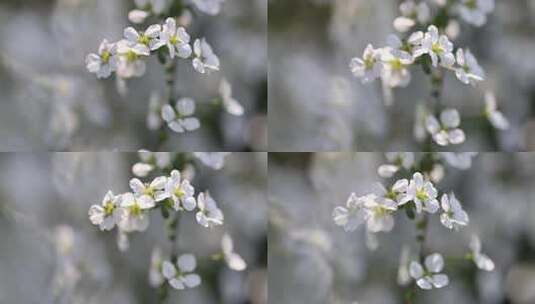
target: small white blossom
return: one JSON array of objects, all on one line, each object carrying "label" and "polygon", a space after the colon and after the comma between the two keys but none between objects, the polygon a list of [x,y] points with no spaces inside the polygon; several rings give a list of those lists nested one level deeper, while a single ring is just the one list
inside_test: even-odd
[{"label": "small white blossom", "polygon": [[368,83],[373,81],[381,76],[383,65],[381,61],[381,53],[378,49],[374,49],[370,43],[364,51],[362,59],[360,58],[355,58],[351,59],[349,66],[351,71],[355,77],[361,78],[362,83]]},{"label": "small white blossom", "polygon": [[160,114],[161,112],[162,102],[160,96],[156,92],[152,92],[150,96],[149,103],[149,107],[146,120],[146,124],[148,129],[151,130],[156,130],[160,129],[163,123],[163,121]]},{"label": "small white blossom", "polygon": [[228,113],[235,116],[242,116],[244,112],[244,108],[232,95],[232,88],[229,82],[224,78],[222,78],[219,87],[219,94],[222,100],[223,106]]},{"label": "small white blossom", "polygon": [[127,27],[124,31],[124,36],[130,47],[138,49],[144,53],[150,53],[151,50],[155,50],[161,46],[157,46],[157,38],[160,34],[161,30],[161,25],[155,24],[148,27],[145,32],[140,33],[132,27]]},{"label": "small white blossom", "polygon": [[490,122],[493,127],[500,130],[507,130],[510,126],[509,122],[505,116],[497,108],[497,103],[495,95],[491,92],[485,92],[485,116]]},{"label": "small white blossom", "polygon": [[426,120],[426,128],[428,132],[432,135],[433,139],[438,145],[442,146],[446,146],[450,144],[460,144],[464,142],[466,138],[463,130],[459,128],[460,122],[460,116],[457,110],[453,109],[447,109],[442,111],[440,115],[440,123],[435,116],[429,115]]},{"label": "small white blossom", "polygon": [[486,15],[490,13],[494,10],[495,4],[495,0],[461,0],[457,7],[460,15],[463,20],[468,23],[479,27],[485,24],[487,19]]},{"label": "small white blossom", "polygon": [[117,52],[117,45],[113,43],[109,43],[105,38],[101,43],[98,50],[97,54],[92,53],[87,56],[85,61],[88,71],[92,73],[96,73],[97,78],[106,78],[110,76],[112,72],[116,71],[118,63]]},{"label": "small white blossom", "polygon": [[402,16],[396,18],[393,23],[394,24],[394,28],[400,32],[406,32],[416,25],[417,23],[424,24],[428,22],[430,18],[430,9],[426,2],[421,2],[417,4],[412,0],[406,0],[400,4],[399,8]]},{"label": "small white blossom", "polygon": [[413,176],[413,177],[409,184],[407,191],[407,195],[415,204],[417,213],[421,213],[423,209],[425,211],[430,213],[434,213],[438,211],[439,207],[439,203],[437,199],[438,192],[430,181],[425,181],[423,175],[417,171]]},{"label": "small white blossom", "polygon": [[373,233],[384,231],[382,232],[387,232],[391,231],[394,226],[394,221],[393,212],[397,210],[397,202],[392,200],[379,200],[373,195],[366,200],[364,204],[365,208],[369,210],[369,215],[367,221],[367,230]]},{"label": "small white blossom", "polygon": [[146,184],[142,182],[138,179],[134,178],[130,180],[129,184],[135,196],[139,197],[146,196],[145,200],[151,200],[153,203],[158,202],[163,200],[167,197],[164,188],[167,182],[167,177],[161,176],[154,179],[150,184]]},{"label": "small white blossom", "polygon": [[381,184],[378,184],[379,189],[378,190],[378,201],[386,201],[390,205],[392,201],[396,206],[400,206],[405,204],[410,201],[411,197],[407,196],[407,193],[409,182],[406,178],[398,180],[388,189]]},{"label": "small white blossom", "polygon": [[389,152],[384,154],[389,162],[390,163],[379,166],[378,171],[379,176],[385,178],[389,178],[393,176],[398,171],[403,168],[408,170],[413,166],[414,162],[414,154],[411,152]]},{"label": "small white blossom", "polygon": [[475,152],[463,152],[459,153],[451,152],[442,152],[438,155],[442,156],[445,161],[451,166],[458,169],[465,170],[470,168],[472,164],[472,158],[473,158],[479,153]]},{"label": "small white blossom", "polygon": [[162,30],[159,35],[159,39],[155,47],[160,47],[166,44],[171,58],[175,58],[175,53],[178,57],[185,58],[190,58],[192,51],[190,44],[190,36],[183,27],[177,27],[175,18],[167,18],[164,25]]},{"label": "small white blossom", "polygon": [[200,122],[197,117],[193,117],[195,110],[195,101],[190,98],[182,98],[177,101],[174,110],[171,105],[167,104],[163,106],[161,111],[162,117],[167,123],[169,128],[174,131],[178,133],[183,133],[187,131],[194,131],[200,127]]},{"label": "small white blossom", "polygon": [[456,53],[457,63],[459,67],[455,69],[456,75],[458,79],[462,82],[466,84],[470,84],[475,85],[479,81],[483,81],[485,76],[483,69],[479,65],[476,59],[473,55],[469,50],[464,51],[463,49],[459,48]]},{"label": "small white blossom", "polygon": [[149,48],[143,44],[139,43],[135,44],[130,43],[128,40],[120,40],[117,44],[117,51],[120,55],[120,59],[117,68],[117,73],[119,77],[123,78],[140,77],[145,73],[146,69],[146,63],[142,60],[144,56],[149,56],[150,52]]},{"label": "small white blossom", "polygon": [[170,175],[165,186],[165,196],[171,199],[174,202],[173,209],[177,211],[183,209],[189,211],[194,210],[197,204],[194,197],[194,188],[187,179],[181,177],[181,173],[177,170],[173,170]]},{"label": "small white blossom", "polygon": [[209,73],[212,71],[219,71],[220,62],[218,57],[214,53],[210,45],[206,42],[205,37],[201,39],[196,39],[194,43],[194,51],[195,57],[192,63],[195,70],[202,74]]},{"label": "small white blossom", "polygon": [[247,265],[241,256],[234,251],[234,246],[233,241],[229,234],[225,233],[222,238],[221,242],[222,252],[226,263],[229,268],[236,271],[242,271],[246,269]]},{"label": "small white blossom", "polygon": [[228,152],[194,152],[193,155],[198,159],[205,165],[213,169],[218,170],[222,169],[224,165],[225,159],[225,158],[232,153]]},{"label": "small white blossom", "polygon": [[470,249],[471,251],[470,256],[478,268],[483,270],[486,271],[493,271],[495,267],[495,265],[491,258],[485,254],[481,253],[481,242],[479,238],[475,235],[473,235],[470,244]]},{"label": "small white blossom", "polygon": [[204,193],[199,193],[197,200],[197,206],[199,210],[196,215],[196,219],[199,224],[204,227],[208,228],[212,228],[223,224],[224,217],[222,211],[218,207],[216,203],[207,191]]},{"label": "small white blossom", "polygon": [[409,272],[412,278],[415,279],[418,286],[423,289],[428,290],[432,289],[433,287],[438,288],[446,287],[449,283],[449,279],[447,275],[440,273],[444,267],[444,261],[442,255],[435,253],[426,257],[424,262],[425,268],[419,263],[415,261],[412,261],[409,268]]},{"label": "small white blossom", "polygon": [[413,55],[417,57],[427,54],[431,57],[433,67],[437,67],[439,63],[444,67],[449,68],[455,63],[455,57],[452,52],[453,50],[453,44],[451,43],[446,35],[440,35],[436,26],[432,25],[428,27],[428,30],[421,41],[421,45],[415,47]]},{"label": "small white blossom", "polygon": [[154,200],[151,200],[148,196],[144,195],[139,197],[134,196],[132,193],[126,193],[121,196],[120,203],[122,208],[126,211],[126,215],[122,218],[119,224],[120,228],[126,232],[139,231],[143,231],[147,229],[149,224],[149,216],[148,211],[155,206]]},{"label": "small white blossom", "polygon": [[150,13],[146,11],[138,9],[133,9],[135,10],[131,10],[128,14],[128,20],[133,23],[136,24],[140,24],[142,23],[149,17]]},{"label": "small white blossom", "polygon": [[201,284],[201,279],[198,274],[194,273],[196,266],[196,259],[194,255],[190,254],[185,254],[178,257],[176,268],[174,264],[167,260],[162,263],[162,270],[163,276],[167,279],[169,284],[174,288],[178,290],[182,290],[188,288],[195,288]]},{"label": "small white blossom", "polygon": [[440,217],[441,223],[446,227],[450,229],[457,229],[461,226],[466,226],[469,222],[469,218],[467,213],[463,209],[460,203],[457,199],[453,193],[448,196],[447,194],[443,194],[441,200],[441,204],[443,212]]},{"label": "small white blossom", "polygon": [[389,47],[385,48],[381,53],[381,59],[383,63],[383,71],[382,76],[390,87],[406,87],[409,83],[411,79],[411,74],[408,68],[414,61],[412,54],[402,49],[403,47],[402,41],[396,35],[390,35],[387,40]]},{"label": "small white blossom", "polygon": [[346,207],[339,206],[334,209],[332,213],[333,219],[336,225],[342,226],[346,232],[351,232],[355,230],[362,224],[367,221],[370,215],[369,211],[365,205],[366,201],[374,199],[375,195],[369,196],[358,197],[355,193],[351,193],[346,203]]},{"label": "small white blossom", "polygon": [[162,270],[163,256],[160,248],[156,247],[152,250],[149,272],[149,284],[153,287],[158,287],[162,285],[165,281],[165,278],[163,277]]},{"label": "small white blossom", "polygon": [[122,215],[119,206],[118,197],[114,195],[111,191],[108,191],[102,201],[101,205],[92,205],[89,210],[89,218],[93,225],[98,225],[101,230],[111,230],[119,222]]},{"label": "small white blossom", "polygon": [[219,14],[222,5],[225,0],[193,0],[193,2],[197,7],[199,10],[207,14],[211,15],[215,15]]}]

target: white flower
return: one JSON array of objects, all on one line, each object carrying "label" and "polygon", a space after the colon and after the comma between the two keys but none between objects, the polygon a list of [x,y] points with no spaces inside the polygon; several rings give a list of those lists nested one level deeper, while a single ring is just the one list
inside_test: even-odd
[{"label": "white flower", "polygon": [[197,117],[193,117],[195,110],[195,101],[190,98],[182,98],[177,101],[174,110],[171,105],[167,104],[163,106],[161,111],[162,117],[167,123],[169,128],[174,131],[178,133],[183,133],[187,131],[194,131],[200,127],[200,122]]},{"label": "white flower", "polygon": [[156,168],[164,169],[168,167],[171,163],[171,156],[169,152],[152,152],[145,150],[140,150],[138,153],[141,161],[133,165],[132,171],[135,176],[141,177],[145,177]]},{"label": "white flower", "polygon": [[246,263],[240,255],[234,252],[234,248],[233,241],[229,234],[225,233],[222,238],[221,243],[222,250],[225,261],[229,268],[236,271],[242,271],[246,269],[247,265]]},{"label": "white flower", "polygon": [[408,52],[402,49],[403,45],[402,41],[395,35],[390,35],[387,40],[389,47],[384,49],[381,53],[381,59],[383,63],[383,71],[382,76],[390,87],[406,87],[409,83],[411,79],[411,75],[408,68],[410,64],[412,64],[414,60],[412,55]]},{"label": "white flower", "polygon": [[199,10],[207,14],[211,15],[215,15],[219,14],[221,7],[221,6],[225,0],[193,0],[193,3],[196,5]]},{"label": "white flower", "polygon": [[385,178],[389,178],[391,177],[402,168],[409,169],[413,166],[414,162],[414,154],[411,152],[389,152],[384,154],[385,155],[389,163],[379,166],[378,171],[379,176]]},{"label": "white flower", "polygon": [[446,35],[439,35],[438,29],[435,25],[428,26],[428,30],[421,41],[421,45],[415,47],[413,55],[416,57],[427,54],[431,57],[432,63],[434,67],[437,67],[439,63],[444,67],[448,68],[452,66],[455,62],[455,57],[452,52],[453,50],[453,44],[451,43]]},{"label": "white flower", "polygon": [[334,209],[332,214],[335,224],[343,227],[346,232],[350,232],[356,230],[357,227],[367,221],[370,215],[369,210],[365,206],[365,202],[369,200],[374,199],[375,195],[369,196],[357,197],[355,193],[351,193],[346,203],[346,207],[339,206]]},{"label": "white flower", "polygon": [[198,159],[205,165],[213,169],[218,170],[222,169],[224,165],[225,159],[225,158],[232,153],[228,152],[194,152],[193,155]]},{"label": "white flower", "polygon": [[126,215],[122,218],[119,224],[120,228],[126,232],[138,231],[142,231],[146,230],[149,224],[149,216],[147,211],[151,209],[155,206],[154,200],[151,200],[148,196],[144,195],[139,197],[135,197],[132,193],[126,193],[121,196],[120,203],[122,208],[126,211]]},{"label": "white flower", "polygon": [[379,183],[378,186],[378,200],[380,201],[387,202],[388,205],[395,203],[396,206],[400,206],[405,204],[411,200],[411,197],[408,196],[407,193],[409,182],[406,178],[398,180],[388,189]]},{"label": "white flower", "polygon": [[200,39],[196,39],[194,43],[194,51],[195,57],[193,60],[193,66],[195,70],[202,74],[206,73],[210,73],[210,71],[219,71],[220,62],[218,57],[214,54],[212,49],[210,45],[206,42],[205,38]]},{"label": "white flower", "polygon": [[149,273],[149,284],[153,287],[158,287],[162,285],[164,283],[165,279],[162,274],[162,266],[163,258],[162,253],[160,248],[156,247],[155,247],[152,252],[151,257]]},{"label": "white flower", "polygon": [[471,251],[470,256],[475,263],[479,269],[481,269],[485,271],[490,271],[494,270],[495,266],[494,262],[485,254],[481,253],[481,242],[479,238],[475,235],[473,235],[469,246]]},{"label": "white flower", "polygon": [[193,288],[199,286],[201,283],[201,279],[199,275],[194,272],[196,265],[196,259],[194,255],[190,254],[185,254],[178,257],[176,268],[174,264],[167,260],[162,263],[162,272],[164,276],[168,281],[171,286],[176,289],[181,290],[188,288]]},{"label": "white flower", "polygon": [[147,128],[150,130],[158,130],[162,125],[163,121],[160,115],[161,111],[162,104],[161,99],[158,93],[154,92],[152,92],[150,96],[149,103],[149,107],[146,120]]},{"label": "white flower", "polygon": [[470,84],[475,85],[477,81],[483,81],[485,76],[483,69],[479,65],[476,59],[470,51],[470,50],[463,51],[463,49],[459,48],[456,53],[457,63],[460,67],[456,68],[455,70],[457,78],[462,82],[466,84]]},{"label": "white flower", "polygon": [[117,45],[113,43],[109,43],[105,38],[101,43],[98,50],[98,54],[90,53],[92,54],[87,55],[86,60],[85,60],[88,71],[92,73],[96,73],[97,78],[106,78],[110,76],[113,71],[116,71],[118,63],[117,52]]},{"label": "white flower", "polygon": [[138,24],[139,24],[143,23],[150,14],[149,12],[143,10],[137,9],[133,9],[135,10],[131,10],[128,14],[128,20],[133,23]]},{"label": "white flower", "polygon": [[89,210],[89,218],[93,225],[98,225],[101,230],[111,230],[119,221],[121,216],[121,212],[119,209],[118,197],[114,195],[111,191],[108,191],[102,201],[101,205],[92,205]]},{"label": "white flower", "polygon": [[170,175],[165,186],[165,196],[171,199],[174,203],[173,208],[174,210],[178,211],[182,209],[189,211],[194,210],[197,204],[194,197],[194,188],[187,179],[181,177],[181,173],[177,170],[173,170]]},{"label": "white flower", "polygon": [[449,165],[455,168],[462,169],[460,170],[465,170],[470,168],[472,164],[472,158],[473,158],[479,153],[475,152],[463,152],[459,153],[449,152],[441,152],[440,154]]},{"label": "white flower", "polygon": [[196,219],[199,224],[204,227],[209,228],[223,224],[224,217],[222,211],[218,208],[216,203],[209,194],[208,191],[204,193],[199,193],[197,200],[197,205],[199,209],[196,215]]},{"label": "white flower", "polygon": [[177,27],[176,22],[174,18],[167,18],[164,25],[162,30],[158,41],[155,47],[160,47],[166,45],[169,51],[170,57],[174,59],[175,53],[182,58],[190,58],[192,51],[190,44],[190,36],[183,27]]},{"label": "white flower", "polygon": [[412,261],[409,268],[409,272],[411,277],[415,279],[417,284],[420,288],[428,290],[433,288],[433,286],[436,288],[441,288],[447,286],[449,283],[449,279],[447,275],[439,273],[444,269],[444,261],[442,255],[435,253],[426,257],[424,264],[425,264],[425,268],[419,263],[415,261]]},{"label": "white flower", "polygon": [[365,208],[369,210],[369,215],[367,221],[367,230],[374,233],[383,231],[388,232],[392,230],[394,223],[393,212],[397,210],[397,202],[389,199],[385,200],[379,200],[373,195],[366,200],[364,204]]},{"label": "white flower", "polygon": [[466,140],[464,131],[459,128],[460,122],[460,116],[457,110],[453,109],[447,109],[442,111],[440,115],[440,123],[435,116],[429,115],[426,120],[426,127],[427,131],[431,134],[434,140],[438,145],[442,146],[446,146],[450,144],[461,144]]},{"label": "white flower", "polygon": [[169,0],[134,0],[136,7],[137,7],[144,10],[150,10],[155,14],[159,14],[163,13],[168,6],[169,4]]},{"label": "white flower", "polygon": [[492,92],[485,92],[485,115],[490,122],[494,128],[501,130],[505,130],[509,128],[510,125],[509,122],[502,112],[498,111],[497,106],[497,102],[495,96]]},{"label": "white flower", "polygon": [[150,55],[150,51],[148,47],[141,43],[133,44],[126,40],[120,40],[117,44],[117,51],[120,56],[117,68],[117,73],[119,77],[124,78],[138,77],[142,76],[145,72],[146,68],[146,64],[142,59],[142,57]]},{"label": "white flower", "polygon": [[229,82],[224,78],[222,78],[219,87],[219,93],[223,103],[224,108],[229,114],[237,116],[242,116],[244,112],[244,108],[237,100],[232,97],[232,88]]},{"label": "white flower", "polygon": [[362,79],[362,83],[368,83],[373,81],[379,77],[382,73],[383,65],[381,61],[381,53],[379,49],[374,49],[370,43],[364,51],[362,59],[360,58],[355,58],[351,59],[349,66],[352,73],[355,76]]},{"label": "white flower", "polygon": [[479,27],[485,24],[487,19],[486,15],[490,13],[494,10],[495,4],[495,0],[461,0],[458,5],[458,9],[461,17],[466,23],[472,24]]},{"label": "white flower", "polygon": [[150,52],[151,50],[155,50],[161,46],[157,46],[157,38],[160,34],[161,30],[161,26],[157,24],[153,24],[148,27],[145,32],[139,33],[132,27],[127,27],[124,31],[124,36],[128,42],[131,47],[136,48],[140,50],[144,50],[144,53]]},{"label": "white flower", "polygon": [[441,205],[444,212],[440,216],[441,223],[446,227],[450,229],[457,229],[461,226],[465,226],[468,225],[469,219],[468,214],[463,210],[461,205],[452,192],[449,196],[449,198],[447,194],[443,194],[441,200]]},{"label": "white flower", "polygon": [[394,28],[401,32],[406,32],[410,29],[416,25],[416,23],[424,24],[429,21],[430,17],[430,8],[425,2],[421,2],[417,4],[411,0],[407,0],[400,4],[399,8],[402,16],[398,17],[394,20]]},{"label": "white flower", "polygon": [[136,197],[146,196],[148,198],[144,198],[144,200],[151,200],[153,203],[161,201],[167,198],[165,191],[164,193],[164,188],[167,182],[167,178],[165,176],[161,176],[156,178],[149,184],[145,184],[138,179],[134,178],[130,180],[129,184]]},{"label": "white flower", "polygon": [[407,195],[415,204],[417,213],[421,213],[423,209],[425,211],[430,213],[434,213],[438,211],[439,207],[439,203],[437,199],[438,192],[430,181],[424,181],[423,175],[417,171],[413,176],[413,177],[409,184],[407,191]]}]

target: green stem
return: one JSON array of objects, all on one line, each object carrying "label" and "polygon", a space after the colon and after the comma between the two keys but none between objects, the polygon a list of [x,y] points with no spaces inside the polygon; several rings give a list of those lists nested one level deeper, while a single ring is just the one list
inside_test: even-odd
[{"label": "green stem", "polygon": [[[416,223],[417,234],[416,235],[416,239],[418,247],[418,256],[421,264],[423,264],[425,257],[425,243],[427,235],[428,219],[428,214],[424,213],[420,219]],[[412,284],[407,287],[407,291],[405,293],[405,304],[412,304],[414,301],[417,289],[417,285],[414,281]]]},{"label": "green stem", "polygon": [[[175,101],[175,89],[177,70],[176,60],[174,60],[168,57],[164,65],[165,71],[165,77],[166,87],[165,96],[168,104],[173,105]],[[163,146],[166,141],[168,137],[165,124],[160,128],[158,139],[158,151]]]},{"label": "green stem", "polygon": [[[171,253],[170,255],[172,263],[176,264],[178,257],[178,227],[180,220],[180,212],[176,212],[168,219],[166,227],[167,237],[171,245]],[[161,285],[158,291],[158,303],[163,304],[167,300],[169,293],[169,284],[165,283]]]}]

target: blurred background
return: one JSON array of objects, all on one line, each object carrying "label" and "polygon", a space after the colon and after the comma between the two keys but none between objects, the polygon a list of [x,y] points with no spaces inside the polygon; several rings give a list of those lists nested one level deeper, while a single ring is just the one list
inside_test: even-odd
[{"label": "blurred background", "polygon": [[191,60],[178,60],[178,91],[181,96],[192,97],[200,104],[207,103],[218,96],[219,80],[224,76],[233,86],[233,95],[245,107],[245,114],[240,117],[231,116],[222,110],[212,114],[197,131],[184,135],[168,132],[169,138],[163,146],[159,145],[158,132],[147,130],[146,123],[150,97],[155,93],[163,94],[165,85],[163,69],[154,56],[148,60],[147,71],[143,77],[127,81],[127,93],[122,97],[117,91],[115,77],[99,80],[85,69],[85,56],[97,50],[103,38],[113,42],[122,38],[123,29],[129,25],[127,15],[134,6],[134,0],[1,0],[0,6],[0,151],[49,150],[56,151],[120,150],[134,151],[140,148],[163,151],[247,151],[254,150],[265,151],[267,140],[267,62],[266,40],[267,0],[234,0],[224,3],[220,14],[213,17],[199,12],[193,24],[188,30],[193,39],[205,36],[221,60],[221,71],[208,76],[197,73],[191,65]]},{"label": "blurred background", "polygon": [[[88,209],[93,204],[99,204],[108,189],[118,193],[129,191],[128,185],[132,163],[138,162],[137,153],[1,153],[0,161],[0,303],[156,303],[157,291],[148,285],[148,275],[152,250],[156,245],[166,253],[170,250],[161,215],[153,211],[148,231],[130,235],[130,248],[122,254],[116,246],[116,231],[102,232],[88,220]],[[266,197],[267,153],[236,153],[227,157],[224,168],[218,171],[200,165],[197,169],[193,184],[197,191],[209,190],[226,217],[224,226],[209,230],[196,223],[194,213],[184,214],[179,225],[178,247],[181,253],[191,252],[200,259],[197,270],[203,281],[200,287],[183,291],[172,290],[167,303],[199,303],[267,304],[267,204]],[[244,272],[232,272],[223,263],[209,261],[209,257],[220,250],[220,241],[224,232],[228,232],[234,240],[235,249],[249,265]]]},{"label": "blurred background", "polygon": [[[430,85],[420,68],[411,69],[413,78],[409,87],[394,90],[394,106],[385,108],[380,81],[365,86],[352,76],[348,67],[351,58],[361,56],[367,44],[372,43],[375,47],[384,46],[387,35],[395,32],[391,22],[399,15],[398,5],[401,1],[341,0],[270,0],[268,29],[270,74],[269,85],[269,142],[271,151],[421,151],[414,141],[412,134],[416,105],[429,96]],[[535,2],[531,0],[496,1],[496,9],[489,17],[486,25],[480,28],[461,23],[461,32],[454,44],[470,48],[486,72],[487,80],[481,85],[482,89],[494,91],[501,109],[510,121],[512,127],[506,132],[497,132],[481,117],[484,105],[484,92],[463,84],[451,73],[446,77],[443,104],[458,108],[463,118],[462,126],[467,134],[467,142],[459,147],[447,147],[467,151],[530,151],[535,149],[535,90],[535,61],[530,54],[535,53],[535,40],[532,34],[535,29]],[[423,0],[431,3],[435,0]]]},{"label": "blurred background", "polygon": [[[270,204],[269,229],[269,298],[271,303],[313,304],[318,303],[350,304],[355,302],[369,304],[388,304],[403,303],[404,289],[397,285],[398,267],[403,246],[407,245],[415,255],[415,225],[403,214],[396,214],[393,232],[377,234],[377,240],[367,239],[364,227],[350,233],[335,225],[331,215],[334,207],[344,205],[351,192],[362,195],[373,192],[375,183],[382,181],[376,174],[377,167],[385,162],[383,154],[373,153],[321,153],[311,154],[289,153],[269,153],[269,198]],[[469,251],[468,244],[472,234],[480,235],[483,246],[482,252],[494,259],[497,268],[492,272],[477,271],[473,263],[467,260],[453,265],[447,261],[445,270],[451,281],[447,287],[430,291],[418,290],[415,303],[483,303],[490,304],[507,303],[522,304],[535,303],[535,191],[532,186],[535,175],[535,153],[480,153],[474,160],[472,168],[465,171],[446,167],[445,177],[437,186],[438,192],[453,191],[469,215],[471,224],[457,232],[452,232],[441,225],[438,216],[431,217],[426,247],[447,256],[462,256]],[[378,247],[374,252],[367,248],[376,242]]]}]

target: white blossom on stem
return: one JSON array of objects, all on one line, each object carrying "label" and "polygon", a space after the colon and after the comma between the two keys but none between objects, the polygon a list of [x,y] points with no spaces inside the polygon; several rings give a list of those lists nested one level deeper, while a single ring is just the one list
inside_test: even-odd
[{"label": "white blossom on stem", "polygon": [[126,232],[140,231],[144,231],[148,228],[149,222],[149,216],[148,211],[155,206],[155,202],[147,196],[143,196],[137,197],[130,193],[126,193],[121,195],[121,206],[126,212],[125,216],[121,220],[119,224],[120,229]]},{"label": "white blossom on stem", "polygon": [[194,131],[200,127],[200,123],[199,119],[193,116],[195,113],[195,101],[190,98],[180,98],[176,103],[175,108],[168,104],[164,105],[161,111],[162,117],[167,123],[169,128],[174,131],[178,133],[183,133],[187,131]]},{"label": "white blossom on stem", "polygon": [[194,210],[197,204],[194,197],[194,188],[187,179],[183,178],[179,170],[173,170],[170,175],[165,186],[165,196],[169,198],[173,201],[173,209],[177,211],[183,209],[187,211],[191,211]]},{"label": "white blossom on stem", "polygon": [[497,103],[495,95],[491,92],[485,92],[485,115],[493,127],[500,130],[507,130],[510,126],[509,122],[502,112],[498,111]]},{"label": "white blossom on stem", "polygon": [[232,95],[232,88],[229,82],[224,78],[222,78],[219,87],[219,94],[222,100],[223,106],[228,113],[235,116],[242,116],[244,112],[244,108]]},{"label": "white blossom on stem", "polygon": [[403,168],[408,170],[413,166],[414,162],[414,153],[410,152],[389,152],[384,154],[389,164],[384,164],[378,167],[378,175],[384,178],[389,178],[393,176],[398,171]]},{"label": "white blossom on stem", "polygon": [[484,80],[485,74],[483,70],[479,65],[476,59],[473,55],[469,50],[464,51],[463,49],[459,48],[456,54],[457,63],[460,67],[455,68],[456,75],[459,80],[464,83],[474,85],[478,82]]},{"label": "white blossom on stem", "polygon": [[102,201],[101,205],[92,205],[89,210],[89,218],[93,225],[99,226],[100,230],[109,230],[113,229],[116,224],[120,221],[121,213],[119,209],[119,204],[118,197],[114,195],[112,191],[108,191]]},{"label": "white blossom on stem", "polygon": [[470,256],[478,268],[483,270],[486,271],[493,271],[495,267],[495,265],[491,258],[485,254],[481,253],[481,242],[478,236],[474,235],[473,234],[470,244],[470,249],[471,251]]},{"label": "white blossom on stem", "polygon": [[438,145],[442,146],[446,146],[450,144],[454,144],[454,145],[463,143],[466,139],[464,131],[462,129],[458,128],[460,124],[460,115],[456,109],[447,109],[442,111],[440,115],[440,122],[434,115],[429,115],[426,120],[426,128],[428,132],[432,135],[433,139]]},{"label": "white blossom on stem", "polygon": [[160,47],[166,45],[168,49],[170,57],[174,58],[176,53],[177,57],[185,58],[190,58],[192,51],[190,44],[190,36],[183,27],[177,27],[175,18],[167,18],[164,25],[162,30],[159,35],[159,39],[156,43],[156,47]]},{"label": "white blossom on stem", "polygon": [[373,197],[366,196],[362,197],[358,197],[355,193],[351,193],[346,203],[346,207],[340,207],[342,206],[335,207],[332,213],[333,219],[336,225],[343,227],[346,232],[350,232],[355,230],[362,224],[367,221],[370,215],[369,210],[365,206],[365,202],[368,200],[373,199]]},{"label": "white blossom on stem", "polygon": [[442,67],[450,68],[455,62],[455,57],[452,52],[453,50],[453,44],[451,43],[446,35],[440,35],[436,26],[432,25],[428,27],[428,30],[421,41],[421,45],[415,47],[413,55],[417,57],[427,54],[431,57],[433,67],[437,67],[439,63]]},{"label": "white blossom on stem", "polygon": [[205,38],[200,39],[196,39],[194,43],[194,53],[195,57],[192,63],[195,70],[202,74],[209,73],[212,71],[219,71],[220,67],[220,62],[218,57],[214,53],[211,47],[208,43]]},{"label": "white blossom on stem", "polygon": [[196,214],[196,219],[199,224],[204,227],[208,228],[212,228],[223,224],[224,218],[222,211],[218,207],[215,201],[209,194],[208,192],[200,192],[197,198],[197,206],[199,210]]},{"label": "white blossom on stem", "polygon": [[162,264],[162,270],[163,276],[167,279],[169,284],[174,288],[178,290],[183,290],[189,288],[195,288],[201,284],[201,279],[199,275],[194,272],[197,264],[195,256],[191,254],[184,254],[179,257],[178,258],[176,266],[171,262],[166,260]]},{"label": "white blossom on stem", "polygon": [[235,271],[242,271],[246,269],[247,265],[241,256],[234,251],[234,246],[233,241],[229,234],[225,233],[222,238],[221,242],[222,252],[226,263],[229,268]]},{"label": "white blossom on stem", "polygon": [[400,4],[399,9],[401,13],[401,16],[396,18],[393,23],[395,29],[401,32],[406,32],[416,25],[417,23],[424,24],[429,21],[430,17],[430,9],[428,5],[423,1],[417,4],[412,0],[406,0]]},{"label": "white blossom on stem", "polygon": [[443,194],[441,200],[441,205],[443,212],[440,217],[441,223],[446,227],[450,229],[458,229],[459,227],[468,225],[469,221],[468,215],[463,209],[460,203],[455,196],[453,192],[448,196],[447,194]]},{"label": "white blossom on stem", "polygon": [[349,66],[351,71],[356,78],[361,78],[362,83],[367,83],[371,82],[380,77],[383,69],[383,65],[381,61],[381,53],[378,49],[374,49],[370,43],[364,51],[362,58],[355,58],[351,59]]},{"label": "white blossom on stem", "polygon": [[429,290],[433,288],[441,288],[447,286],[449,283],[449,279],[447,275],[440,273],[444,267],[444,261],[442,255],[435,253],[426,257],[424,262],[425,268],[418,262],[412,261],[409,267],[409,272],[412,278],[416,280],[416,284],[422,289]]},{"label": "white blossom on stem", "polygon": [[421,213],[422,210],[430,213],[434,213],[438,211],[439,207],[439,203],[437,199],[438,192],[430,181],[425,181],[423,175],[419,172],[414,173],[407,190],[407,195],[415,204],[417,213]]},{"label": "white blossom on stem", "polygon": [[86,66],[89,72],[96,74],[97,78],[106,78],[110,76],[112,72],[116,71],[118,63],[117,50],[117,45],[113,43],[109,43],[105,38],[101,43],[98,50],[98,54],[92,53],[87,56],[85,62],[86,62]]},{"label": "white blossom on stem", "polygon": [[463,20],[468,23],[479,27],[485,24],[487,20],[487,15],[493,11],[495,7],[495,0],[460,0],[457,7],[460,15]]}]

